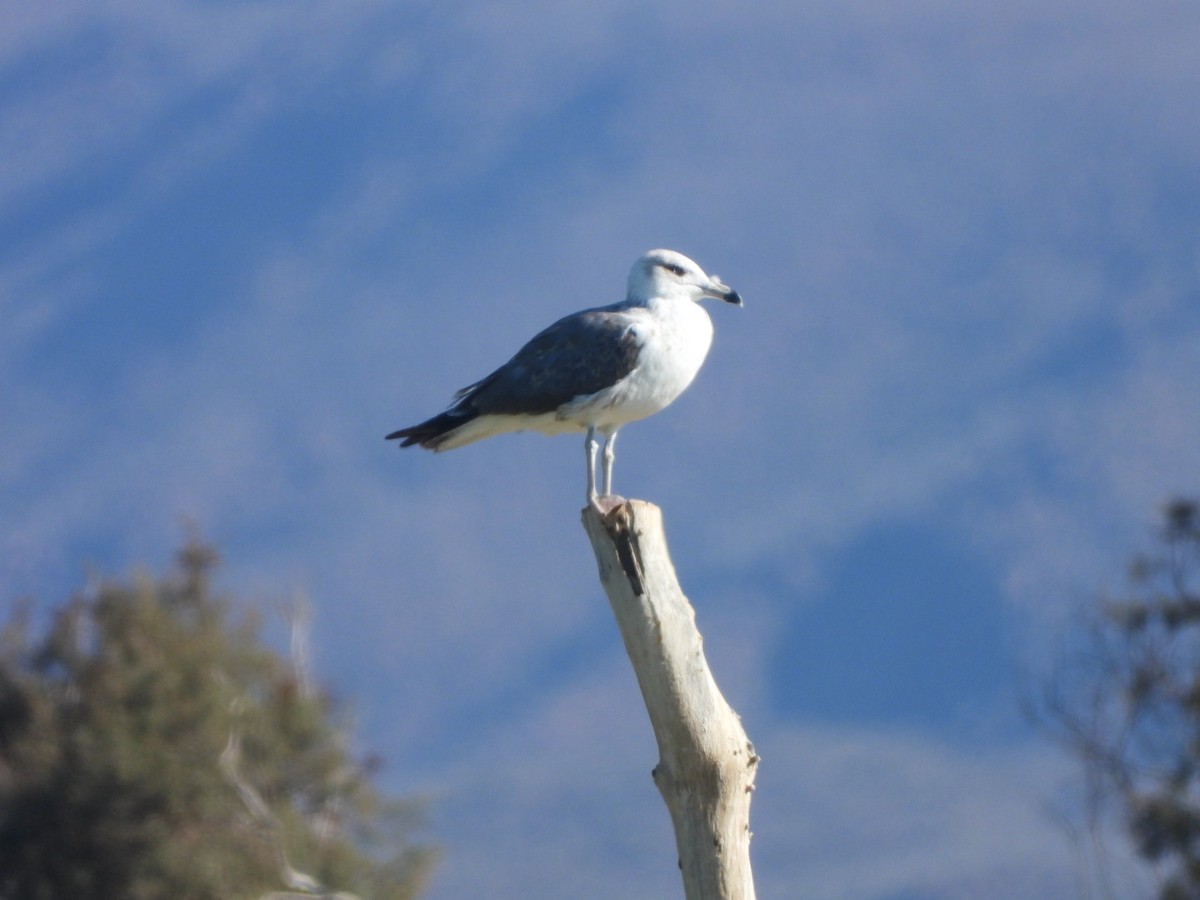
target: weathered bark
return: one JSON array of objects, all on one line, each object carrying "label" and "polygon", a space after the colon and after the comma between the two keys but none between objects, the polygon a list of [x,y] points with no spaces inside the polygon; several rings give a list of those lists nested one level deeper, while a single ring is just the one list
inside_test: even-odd
[{"label": "weathered bark", "polygon": [[597,559],[601,579],[637,677],[656,737],[660,758],[652,774],[673,819],[686,900],[753,900],[755,895],[749,856],[749,809],[758,759],[739,719],[718,690],[705,659],[693,609],[679,586],[667,548],[659,507],[637,500],[620,503],[603,516],[591,506],[583,511],[583,521]]}]

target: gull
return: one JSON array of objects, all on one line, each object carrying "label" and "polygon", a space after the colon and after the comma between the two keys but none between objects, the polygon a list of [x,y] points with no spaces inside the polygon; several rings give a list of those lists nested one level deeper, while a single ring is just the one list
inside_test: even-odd
[{"label": "gull", "polygon": [[394,431],[385,439],[399,439],[401,447],[416,445],[436,451],[452,450],[497,434],[526,430],[552,434],[584,431],[587,466],[587,503],[603,511],[596,488],[597,434],[604,436],[601,491],[606,501],[620,501],[611,494],[616,435],[621,426],[659,412],[675,400],[692,382],[712,345],[712,320],[698,301],[710,297],[742,307],[742,296],[682,254],[669,249],[650,250],[632,265],[625,301],[585,310],[564,317],[537,334],[506,363],[487,376],[457,392],[449,409],[419,424]]}]

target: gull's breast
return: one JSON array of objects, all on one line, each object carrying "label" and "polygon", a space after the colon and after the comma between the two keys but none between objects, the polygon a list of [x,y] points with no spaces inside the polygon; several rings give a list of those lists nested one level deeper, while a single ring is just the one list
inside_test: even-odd
[{"label": "gull's breast", "polygon": [[630,374],[612,387],[571,404],[572,409],[562,411],[570,418],[600,427],[617,426],[646,417],[662,410],[676,399],[692,382],[706,357],[712,341],[713,327],[707,312],[696,303],[689,300],[661,304],[664,308],[651,307],[649,315],[635,326],[641,345],[636,366]]}]

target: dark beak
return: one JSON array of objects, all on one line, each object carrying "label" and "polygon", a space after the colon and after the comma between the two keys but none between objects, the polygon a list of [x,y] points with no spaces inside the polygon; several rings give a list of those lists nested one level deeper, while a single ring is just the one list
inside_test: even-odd
[{"label": "dark beak", "polygon": [[743,300],[739,293],[720,281],[716,275],[711,276],[711,283],[706,293],[707,295],[739,307],[745,306]]}]

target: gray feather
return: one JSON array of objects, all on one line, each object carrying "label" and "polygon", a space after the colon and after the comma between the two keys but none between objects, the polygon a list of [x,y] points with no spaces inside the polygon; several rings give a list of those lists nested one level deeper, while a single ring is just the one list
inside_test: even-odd
[{"label": "gray feather", "polygon": [[456,408],[470,409],[478,414],[535,415],[553,412],[577,397],[593,394],[618,382],[636,368],[640,344],[634,326],[641,309],[618,309],[615,305],[578,312],[559,320],[535,336],[509,361],[482,380],[461,390],[456,396]]}]

